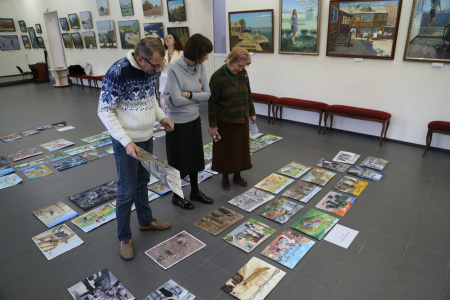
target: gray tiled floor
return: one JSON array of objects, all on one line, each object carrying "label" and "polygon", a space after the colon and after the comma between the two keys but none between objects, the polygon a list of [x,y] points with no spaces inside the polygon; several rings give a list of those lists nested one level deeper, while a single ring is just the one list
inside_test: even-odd
[{"label": "gray tiled floor", "polygon": [[[450,188],[448,177],[450,166],[450,154],[432,150],[422,159],[423,149],[386,141],[380,149],[376,137],[367,137],[344,132],[334,131],[318,136],[316,127],[285,121],[268,126],[266,117],[260,117],[258,124],[261,132],[281,135],[284,139],[252,155],[253,169],[242,174],[251,187],[265,177],[291,161],[312,165],[322,157],[331,158],[341,149],[361,154],[361,159],[369,155],[381,157],[391,161],[385,170],[386,176],[380,183],[371,182],[346,215],[338,222],[359,231],[358,236],[347,250],[320,240],[294,269],[290,270],[260,255],[261,250],[271,242],[271,237],[251,253],[247,254],[221,240],[221,235],[213,236],[192,225],[195,221],[222,205],[238,211],[246,217],[254,217],[274,227],[278,232],[289,227],[325,195],[343,175],[339,173],[293,218],[283,225],[258,217],[256,211],[248,213],[229,205],[226,201],[246,190],[234,184],[229,192],[220,189],[220,176],[215,176],[200,184],[201,190],[216,200],[212,206],[198,204],[194,211],[185,211],[170,204],[170,194],[151,202],[155,217],[172,222],[172,228],[161,232],[138,232],[136,219],[133,214],[135,260],[127,262],[120,259],[117,252],[116,221],[111,222],[86,234],[69,222],[65,223],[80,236],[84,244],[50,261],[45,258],[32,241],[32,237],[46,230],[45,226],[32,215],[32,211],[58,201],[64,202],[81,214],[80,209],[68,201],[67,197],[117,178],[113,155],[68,170],[30,181],[22,173],[23,183],[11,188],[0,190],[0,241],[0,299],[72,299],[66,289],[95,272],[107,267],[118,277],[137,299],[142,299],[169,279],[173,279],[196,295],[200,299],[235,299],[219,290],[221,286],[254,255],[280,268],[287,274],[266,299],[450,299],[450,278],[449,274],[450,242],[448,235],[450,228]],[[101,132],[104,128],[96,113],[99,90],[76,87],[57,89],[49,84],[30,84],[0,88],[0,136],[60,121],[66,121],[76,129],[62,132],[53,129],[12,142],[0,144],[0,155],[6,155],[60,138],[65,138],[81,145],[80,139]],[[167,270],[161,268],[143,252],[181,231],[187,231],[205,243],[206,247]],[[155,154],[165,160],[164,137],[155,141]],[[205,144],[209,141],[206,122],[203,126]],[[202,120],[207,121],[205,113]]]}]

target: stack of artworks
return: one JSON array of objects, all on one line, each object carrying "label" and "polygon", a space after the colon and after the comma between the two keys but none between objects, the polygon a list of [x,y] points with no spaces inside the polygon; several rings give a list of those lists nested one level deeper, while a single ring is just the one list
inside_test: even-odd
[{"label": "stack of artworks", "polygon": [[243,215],[242,215],[227,208],[222,206],[218,209],[207,215],[200,220],[194,223],[194,225],[214,235],[217,235],[235,223],[243,218]]},{"label": "stack of artworks", "polygon": [[334,187],[336,190],[351,194],[357,196],[359,196],[368,184],[367,182],[351,177],[347,176],[346,176],[340,180]]},{"label": "stack of artworks", "polygon": [[304,207],[283,197],[274,201],[268,205],[262,210],[258,214],[279,223],[283,224],[286,222],[295,214]]},{"label": "stack of artworks", "polygon": [[34,216],[35,216],[49,228],[51,228],[74,217],[79,214],[62,202],[58,200],[58,202],[52,204],[41,208],[32,212]]},{"label": "stack of artworks", "polygon": [[278,173],[289,176],[294,178],[298,178],[304,174],[311,169],[311,167],[294,162],[291,162],[276,172]]},{"label": "stack of artworks", "polygon": [[337,174],[332,172],[317,168],[314,168],[306,174],[302,179],[304,181],[309,182],[323,186]]},{"label": "stack of artworks", "polygon": [[316,164],[316,166],[321,167],[335,171],[343,173],[347,171],[350,167],[351,165],[343,163],[327,160],[325,158],[321,158]]},{"label": "stack of artworks", "polygon": [[274,173],[273,173],[267,177],[257,184],[256,183],[255,187],[258,188],[277,194],[287,186],[293,182],[294,180],[284,176]]},{"label": "stack of artworks", "polygon": [[321,212],[314,209],[312,209],[309,211],[295,223],[290,227],[300,231],[319,240],[321,240],[325,235],[325,234],[340,220],[336,218],[327,214]]},{"label": "stack of artworks", "polygon": [[85,211],[86,211],[102,204],[116,199],[118,192],[118,186],[117,181],[111,181],[106,183],[83,192],[72,196],[68,197],[70,201],[74,202],[75,204]]},{"label": "stack of artworks", "polygon": [[349,209],[350,209],[357,198],[331,191],[316,205],[317,208],[328,211],[334,213],[338,215],[344,216]]},{"label": "stack of artworks", "polygon": [[259,206],[269,201],[275,197],[272,195],[261,190],[255,188],[251,188],[251,189],[240,195],[230,200],[229,203],[238,207],[248,212],[252,211]]}]

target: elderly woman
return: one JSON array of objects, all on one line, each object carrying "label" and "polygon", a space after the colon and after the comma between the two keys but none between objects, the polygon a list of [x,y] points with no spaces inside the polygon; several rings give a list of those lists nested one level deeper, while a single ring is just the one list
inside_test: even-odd
[{"label": "elderly woman", "polygon": [[[200,34],[195,34],[185,43],[184,53],[181,57],[173,62],[169,65],[168,76],[164,92],[164,97],[166,100],[167,114],[176,125],[174,130],[166,135],[166,147],[168,162],[171,166],[179,170],[182,178],[189,175],[191,186],[190,200],[199,201],[205,204],[212,204],[213,200],[202,193],[198,187],[198,172],[204,170],[205,166],[204,161],[203,145],[199,109],[201,101],[206,103],[210,97],[210,92],[203,62],[208,58],[208,54],[212,52],[213,46],[209,39]],[[186,199],[182,198],[173,193],[172,204],[177,205],[185,209],[193,209],[194,205]]]},{"label": "elderly woman", "polygon": [[256,116],[250,89],[249,80],[245,67],[251,63],[251,58],[247,50],[239,47],[232,50],[226,57],[225,64],[214,73],[211,78],[210,83],[211,96],[208,103],[209,108],[209,128],[208,132],[211,137],[215,137],[217,132],[221,136],[220,140],[213,143],[213,149],[212,170],[222,173],[222,187],[225,191],[230,189],[228,174],[234,173],[233,181],[246,188],[247,183],[240,175],[241,171],[250,169],[252,166],[250,156],[249,133],[249,117],[253,123],[256,121]]}]

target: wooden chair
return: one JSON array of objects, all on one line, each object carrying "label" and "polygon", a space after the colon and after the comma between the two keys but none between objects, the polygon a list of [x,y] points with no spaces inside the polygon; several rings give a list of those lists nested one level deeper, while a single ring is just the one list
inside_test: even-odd
[{"label": "wooden chair", "polygon": [[433,133],[438,133],[443,134],[450,135],[450,122],[442,121],[433,121],[428,124],[428,130],[426,138],[426,146],[423,155],[424,157],[431,144],[432,138]]}]

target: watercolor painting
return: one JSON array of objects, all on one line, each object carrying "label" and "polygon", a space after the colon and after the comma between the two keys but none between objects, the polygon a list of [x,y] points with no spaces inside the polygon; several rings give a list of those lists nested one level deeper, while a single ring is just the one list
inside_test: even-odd
[{"label": "watercolor painting", "polygon": [[304,207],[303,206],[289,200],[285,198],[281,197],[268,205],[262,210],[257,214],[284,225],[287,221],[300,210]]},{"label": "watercolor painting", "polygon": [[242,215],[223,206],[218,209],[207,215],[200,220],[194,223],[194,225],[214,235],[217,235],[237,222],[243,218],[243,215]]},{"label": "watercolor painting", "polygon": [[32,212],[34,216],[35,216],[49,228],[51,228],[78,215],[79,214],[62,202],[60,201],[41,208]]},{"label": "watercolor painting", "polygon": [[254,186],[258,188],[277,194],[286,187],[294,181],[294,180],[284,176],[274,173],[273,173],[267,177]]},{"label": "watercolor painting", "polygon": [[359,196],[363,190],[367,187],[368,184],[369,183],[352,177],[346,176],[340,180],[335,186],[334,188],[337,190],[357,196]]},{"label": "watercolor painting", "polygon": [[315,238],[321,240],[325,235],[339,220],[339,219],[325,213],[319,211],[312,209],[309,211],[295,223],[290,227],[297,230],[298,230]]},{"label": "watercolor painting", "polygon": [[311,169],[311,167],[295,162],[291,162],[276,172],[278,173],[289,176],[294,178],[298,178],[304,174]]},{"label": "watercolor painting", "polygon": [[302,179],[304,181],[312,183],[323,186],[331,180],[331,179],[337,174],[326,170],[317,168],[314,168],[306,174]]},{"label": "watercolor painting", "polygon": [[384,169],[389,162],[390,161],[384,160],[384,159],[371,156],[370,156],[363,160],[363,162],[359,165],[366,167],[381,171]]},{"label": "watercolor painting", "polygon": [[334,213],[343,217],[347,212],[353,205],[357,198],[331,191],[316,205],[316,209],[317,208]]}]

